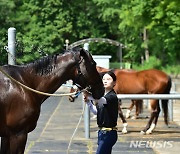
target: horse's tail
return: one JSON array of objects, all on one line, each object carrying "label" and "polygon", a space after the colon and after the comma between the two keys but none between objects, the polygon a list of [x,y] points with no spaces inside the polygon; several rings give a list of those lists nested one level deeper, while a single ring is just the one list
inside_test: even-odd
[{"label": "horse's tail", "polygon": [[[168,116],[168,99],[166,100],[162,100],[162,106],[164,114],[164,120],[165,124],[169,125],[168,124],[168,119],[169,121]],[[171,87],[172,85],[172,81],[170,76],[168,76],[168,81],[167,86],[164,92],[164,94],[170,94]]]}]

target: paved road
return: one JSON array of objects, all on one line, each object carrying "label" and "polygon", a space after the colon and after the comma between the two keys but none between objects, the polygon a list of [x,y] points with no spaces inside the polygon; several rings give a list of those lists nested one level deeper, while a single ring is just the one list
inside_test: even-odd
[{"label": "paved road", "polygon": [[[59,98],[55,97],[51,97],[43,103],[42,108],[41,114],[36,129],[32,132],[29,135],[25,153],[28,154],[38,153],[65,154],[67,153],[68,144],[81,115],[82,111],[81,97],[74,103],[68,101],[67,97],[63,97]],[[113,154],[138,154],[173,153],[178,153],[180,150],[180,127],[174,123],[170,123],[169,128],[164,125],[162,118],[159,119],[159,122],[155,132],[151,135],[140,135],[139,133],[145,125],[147,121],[144,117],[146,117],[149,112],[143,113],[141,119],[134,120],[128,119],[129,128],[128,126],[129,133],[124,135],[121,134],[122,124],[119,119],[118,125],[119,129],[118,134],[118,141],[113,148]],[[69,153],[72,154],[78,154],[95,153],[97,146],[96,144],[97,140],[97,129],[96,120],[92,118],[91,123],[91,139],[85,139],[84,130],[84,124],[82,120],[76,134],[71,145]]]}]

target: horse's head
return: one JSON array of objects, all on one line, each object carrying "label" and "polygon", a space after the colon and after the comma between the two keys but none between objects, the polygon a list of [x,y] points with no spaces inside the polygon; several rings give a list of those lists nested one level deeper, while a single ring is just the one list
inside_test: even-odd
[{"label": "horse's head", "polygon": [[85,49],[81,49],[77,52],[76,56],[79,57],[75,59],[79,59],[78,62],[76,69],[76,74],[74,79],[74,83],[79,84],[81,89],[84,88],[88,87],[90,89],[88,89],[92,94],[92,96],[96,99],[98,99],[104,95],[104,88],[101,77],[97,71],[96,67],[96,63],[93,59],[90,53],[84,50]]}]

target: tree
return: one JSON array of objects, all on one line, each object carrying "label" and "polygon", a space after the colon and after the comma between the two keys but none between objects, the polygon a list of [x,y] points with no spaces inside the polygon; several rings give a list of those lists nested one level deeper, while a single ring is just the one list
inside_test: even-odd
[{"label": "tree", "polygon": [[[147,1],[139,0],[128,0],[124,1],[110,0],[94,0],[99,7],[100,5],[102,12],[102,17],[104,22],[108,22],[112,24],[113,22],[117,23],[119,31],[117,32],[118,36],[118,39],[125,43],[129,47],[128,52],[125,56],[130,58],[134,61],[136,61],[141,57],[143,49],[147,49],[150,51],[150,55],[155,55],[159,58],[163,51],[164,52],[164,56],[169,58],[165,59],[171,59],[171,62],[177,62],[177,60],[173,60],[180,58],[178,50],[179,48],[179,43],[180,23],[179,19],[180,15],[179,9],[180,5],[177,0],[167,1],[169,0],[151,0]],[[148,35],[148,39],[144,40],[144,43],[142,38],[143,30]],[[161,60],[164,61],[164,59]]]},{"label": "tree", "polygon": [[[72,0],[67,1],[65,0],[37,0],[10,0],[8,1],[0,0],[0,11],[1,15],[0,20],[1,24],[0,35],[2,38],[0,45],[2,55],[1,60],[5,63],[6,52],[2,52],[3,48],[7,43],[7,29],[14,26],[17,30],[17,45],[18,63],[25,63],[33,60],[43,55],[62,52],[66,38],[72,43],[82,39],[99,37],[112,39],[120,42],[126,45],[127,49],[123,49],[123,59],[134,62],[140,63],[142,57],[149,57],[148,55],[153,56],[160,59],[163,54],[162,64],[179,64],[180,53],[179,51],[180,45],[179,39],[180,33],[180,4],[178,0],[150,0],[146,1],[142,0],[92,0],[77,0],[76,3]],[[113,61],[117,61],[117,48],[103,43],[91,43],[90,47],[92,54],[111,54]]]},{"label": "tree", "polygon": [[5,0],[0,0],[0,15],[1,13],[0,18],[0,34],[1,38],[0,45],[0,53],[1,57],[0,62],[1,65],[5,63],[7,63],[7,53],[5,49],[4,50],[4,46],[8,45],[7,44],[7,31],[10,26],[12,23],[11,18],[13,15],[13,11],[15,7],[14,1],[12,0],[7,1]]}]

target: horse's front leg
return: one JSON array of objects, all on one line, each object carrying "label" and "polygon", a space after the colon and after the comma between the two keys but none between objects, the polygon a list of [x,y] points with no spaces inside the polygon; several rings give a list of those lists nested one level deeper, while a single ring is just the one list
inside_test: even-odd
[{"label": "horse's front leg", "polygon": [[157,105],[155,117],[150,127],[146,132],[146,134],[151,134],[155,128],[157,124],[158,118],[159,118],[160,108],[159,103],[157,103]]},{"label": "horse's front leg", "polygon": [[130,114],[135,104],[135,100],[130,100],[132,101],[129,108],[128,109],[126,113],[126,118],[129,118],[130,116]]},{"label": "horse's front leg", "polygon": [[123,123],[123,126],[122,133],[125,134],[127,133],[127,124],[128,126],[126,119],[125,120],[121,107],[119,102],[118,107],[118,112],[121,119]]},{"label": "horse's front leg", "polygon": [[148,134],[152,133],[152,129],[153,131],[156,125],[153,123],[151,122],[155,121],[155,118],[159,115],[158,111],[159,113],[158,108],[158,102],[160,101],[156,100],[152,100],[150,101],[151,109],[151,115],[149,120],[146,126],[143,130],[142,132],[141,130],[141,134]]},{"label": "horse's front leg", "polygon": [[20,134],[16,134],[9,137],[9,144],[10,154],[24,154],[24,152],[26,144],[27,139],[27,135],[26,133],[22,133]]},{"label": "horse's front leg", "polygon": [[135,119],[137,119],[140,113],[141,113],[143,100],[136,100],[135,103],[136,110],[135,115]]}]

